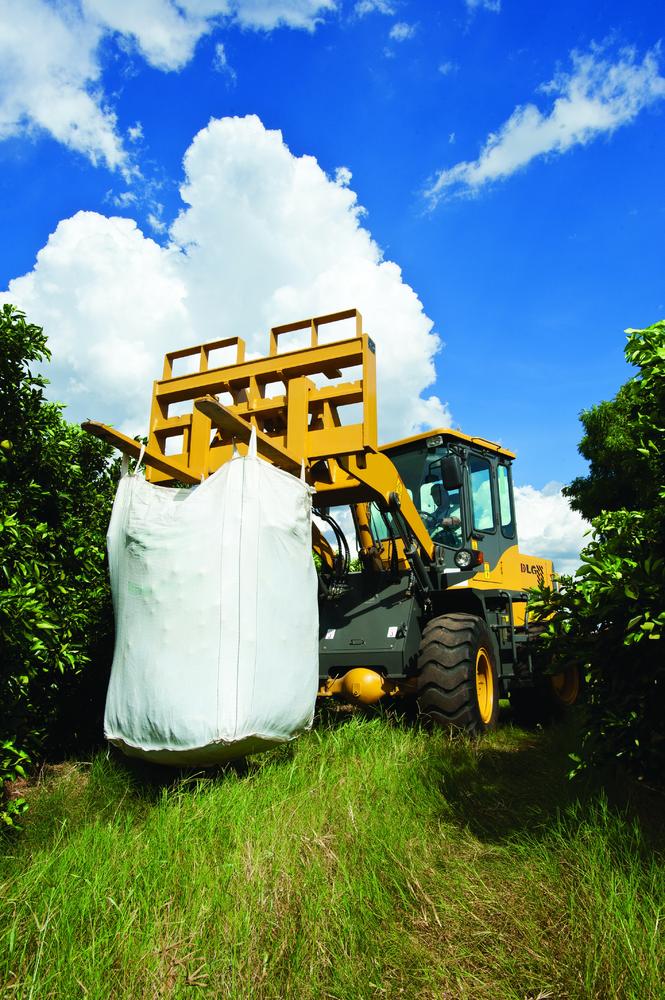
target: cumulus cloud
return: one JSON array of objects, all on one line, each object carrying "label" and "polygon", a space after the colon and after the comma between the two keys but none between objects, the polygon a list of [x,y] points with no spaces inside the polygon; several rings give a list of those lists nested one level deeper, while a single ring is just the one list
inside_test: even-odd
[{"label": "cumulus cloud", "polygon": [[275,324],[355,306],[363,313],[366,328],[377,344],[381,436],[385,441],[426,426],[448,426],[451,417],[442,401],[427,389],[435,380],[434,357],[440,344],[415,292],[404,281],[398,264],[385,259],[362,220],[362,213],[345,167],[331,180],[312,156],[293,156],[279,132],[265,129],[258,117],[215,119],[194,138],[184,158],[183,209],[171,228],[167,249],[145,237],[133,221],[83,212],[59,223],[30,273],[13,280],[1,300],[13,302],[46,328],[54,358],[50,371],[53,397],[67,401],[70,420],[91,416],[136,431],[145,430],[151,383],[161,370],[161,357],[167,350],[237,334],[245,337],[250,351],[267,353],[267,329]]},{"label": "cumulus cloud", "polygon": [[392,27],[389,33],[389,38],[394,41],[399,42],[403,42],[415,36],[416,28],[414,24],[410,24],[406,22],[396,22]]},{"label": "cumulus cloud", "polygon": [[443,197],[476,192],[489,183],[506,178],[529,164],[533,159],[550,154],[561,154],[576,145],[584,145],[601,135],[609,135],[618,128],[631,122],[641,111],[665,97],[665,78],[659,73],[659,49],[648,51],[640,63],[633,48],[622,49],[614,60],[604,56],[602,48],[595,47],[588,53],[572,52],[572,72],[561,72],[539,90],[554,100],[549,111],[543,113],[533,104],[518,106],[497,132],[489,136],[477,160],[459,163],[440,172],[424,193],[432,207]]},{"label": "cumulus cloud", "polygon": [[86,156],[95,164],[102,163],[112,169],[120,169],[128,173],[128,158],[117,130],[116,116],[105,102],[99,83],[101,69],[95,53],[101,37],[100,28],[81,17],[74,8],[64,7],[58,11],[42,0],[3,0],[0,4],[0,140],[14,136],[44,130],[59,142]]},{"label": "cumulus cloud", "polygon": [[[105,95],[101,83],[100,42],[114,35],[125,49],[133,49],[152,66],[163,71],[178,71],[188,63],[200,38],[220,24],[268,32],[279,27],[314,31],[322,16],[336,8],[335,0],[150,0],[72,0],[54,5],[47,0],[0,0],[0,139],[43,131],[96,164],[131,175],[137,172],[117,127],[117,118]],[[128,132],[131,143],[141,137],[135,127]]]},{"label": "cumulus cloud", "polygon": [[[176,70],[182,68],[191,58],[197,41],[208,29],[208,20],[195,10],[188,10],[186,4],[179,6],[168,0],[144,0],[140,4],[133,0],[82,0],[82,16],[86,22],[97,25],[101,32],[120,35],[128,43],[132,44],[151,65],[161,70]],[[210,14],[225,12],[228,4],[210,4]]]},{"label": "cumulus cloud", "polygon": [[8,292],[0,297],[19,306],[46,329],[53,358],[46,375],[53,381],[49,396],[69,403],[69,419],[101,418],[136,431],[147,428],[146,406],[152,380],[160,374],[158,359],[167,342],[182,343],[192,335],[186,303],[187,291],[178,269],[178,250],[164,249],[142,234],[134,221],[126,218],[108,218],[92,212],[81,212],[59,223],[38,255],[34,270],[10,283]]},{"label": "cumulus cloud", "polygon": [[282,27],[313,31],[325,13],[336,9],[336,0],[142,0],[141,4],[133,0],[81,0],[84,17],[107,32],[116,33],[131,43],[152,66],[165,70],[179,70],[191,60],[197,41],[220,24],[233,24],[243,28],[267,31]]},{"label": "cumulus cloud", "polygon": [[567,500],[561,493],[561,483],[551,482],[540,491],[530,485],[515,486],[515,498],[520,550],[531,555],[553,559],[555,570],[560,573],[572,574],[580,564],[579,553],[586,541],[583,534],[591,527],[578,512],[572,510]]}]

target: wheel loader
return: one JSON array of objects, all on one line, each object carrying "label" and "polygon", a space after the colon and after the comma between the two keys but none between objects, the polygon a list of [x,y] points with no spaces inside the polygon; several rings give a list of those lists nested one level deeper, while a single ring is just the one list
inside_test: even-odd
[{"label": "wheel loader", "polygon": [[[167,353],[161,378],[154,383],[147,446],[108,426],[89,420],[82,427],[132,457],[144,455],[147,481],[159,485],[198,484],[246,446],[254,429],[259,456],[283,470],[305,477],[314,491],[313,555],[318,568],[320,621],[320,695],[368,705],[390,696],[404,699],[427,722],[479,733],[496,726],[500,699],[509,697],[517,713],[525,715],[544,705],[572,705],[579,693],[579,676],[572,670],[550,676],[543,670],[527,610],[528,590],[539,583],[556,584],[551,561],[519,552],[511,470],[514,454],[498,444],[448,428],[437,428],[383,445],[377,444],[376,349],[355,309],[271,328],[268,356],[248,359],[240,336]],[[353,571],[348,535],[355,534],[358,555]],[[292,349],[281,349],[290,336]]]}]

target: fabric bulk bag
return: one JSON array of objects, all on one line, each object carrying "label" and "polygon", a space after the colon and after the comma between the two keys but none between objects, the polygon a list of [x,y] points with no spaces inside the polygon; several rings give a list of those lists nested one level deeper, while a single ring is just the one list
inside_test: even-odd
[{"label": "fabric bulk bag", "polygon": [[256,454],[256,435],[253,431],[247,457],[236,456],[198,486],[186,489],[155,486],[136,473],[121,476],[108,533],[110,575],[116,625],[116,642],[106,705],[104,726],[106,738],[129,754],[162,763],[204,766],[264,749],[291,739],[311,726],[318,684],[318,624],[317,579],[311,548],[311,489],[305,482],[263,461]]}]

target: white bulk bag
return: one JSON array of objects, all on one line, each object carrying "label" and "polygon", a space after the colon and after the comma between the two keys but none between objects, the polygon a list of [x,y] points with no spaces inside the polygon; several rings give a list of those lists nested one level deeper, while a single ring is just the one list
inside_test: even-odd
[{"label": "white bulk bag", "polygon": [[128,753],[163,763],[208,765],[287,741],[311,726],[318,683],[318,627],[317,582],[311,547],[311,489],[304,482],[257,457],[254,433],[246,459],[236,456],[198,486],[186,490],[149,485],[141,475],[122,475],[107,536],[116,629],[116,642],[105,712],[105,736]]}]

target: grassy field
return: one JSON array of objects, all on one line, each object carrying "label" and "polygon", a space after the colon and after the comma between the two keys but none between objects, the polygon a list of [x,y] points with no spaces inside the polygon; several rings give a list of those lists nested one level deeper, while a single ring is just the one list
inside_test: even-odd
[{"label": "grassy field", "polygon": [[612,803],[594,790],[579,791],[565,779],[571,727],[533,735],[507,726],[478,743],[411,730],[388,718],[342,716],[289,746],[214,776],[177,777],[100,755],[89,764],[72,763],[47,771],[33,791],[23,834],[5,843],[0,868],[0,996],[29,998],[272,998],[359,1000],[363,998],[520,998],[662,999],[665,965],[659,923],[665,902],[664,869],[657,818],[662,802],[645,795],[639,809]]}]

